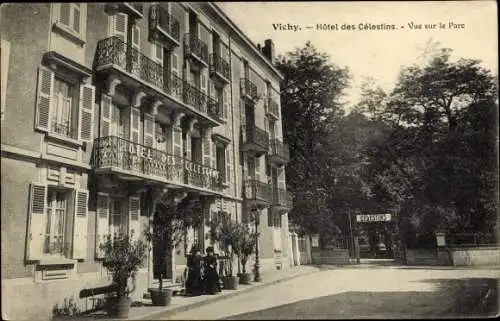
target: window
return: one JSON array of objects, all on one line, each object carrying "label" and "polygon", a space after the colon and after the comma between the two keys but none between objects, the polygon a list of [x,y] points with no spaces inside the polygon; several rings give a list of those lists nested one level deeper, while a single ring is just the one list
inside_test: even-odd
[{"label": "window", "polygon": [[45,234],[43,250],[44,254],[64,256],[67,248],[65,241],[66,218],[68,207],[68,194],[66,191],[49,188],[47,194],[47,209],[45,225]]},{"label": "window", "polygon": [[67,28],[74,32],[74,33],[80,35],[82,28],[82,12],[81,3],[62,3],[58,5],[60,6],[58,23],[59,22]]},{"label": "window", "polygon": [[225,147],[223,146],[217,146],[216,149],[216,160],[217,170],[219,171],[219,175],[221,183],[226,183],[226,168],[225,151]]},{"label": "window", "polygon": [[27,242],[27,261],[39,260],[46,256],[57,257],[71,257],[74,259],[85,259],[87,252],[87,237],[88,217],[87,212],[88,194],[87,190],[76,190],[65,189],[54,186],[49,186],[37,183],[32,183],[30,189],[29,226],[29,236]]},{"label": "window", "polygon": [[73,136],[72,126],[73,124],[72,118],[73,118],[72,108],[73,100],[75,89],[71,84],[61,79],[56,77],[55,80],[54,87],[53,104],[52,121],[51,128],[53,132],[64,136],[71,137]]},{"label": "window", "polygon": [[198,71],[191,69],[190,72],[190,84],[196,88],[196,89],[200,89],[200,75],[199,71]]},{"label": "window", "polygon": [[127,222],[126,217],[123,213],[121,200],[117,199],[111,199],[111,209],[109,219],[109,224],[111,237],[114,238],[118,236],[126,233],[127,229]]},{"label": "window", "polygon": [[38,92],[36,106],[36,111],[35,128],[41,131],[58,134],[60,136],[91,142],[93,135],[93,112],[95,100],[95,86],[84,84],[77,85],[78,81],[70,81],[58,74],[57,76],[53,71],[45,67],[39,67]]}]

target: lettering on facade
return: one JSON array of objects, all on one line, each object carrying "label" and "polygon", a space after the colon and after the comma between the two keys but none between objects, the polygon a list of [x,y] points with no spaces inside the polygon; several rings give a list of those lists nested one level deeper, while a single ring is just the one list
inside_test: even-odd
[{"label": "lettering on facade", "polygon": [[391,221],[391,214],[368,214],[364,215],[356,215],[356,222],[387,222]]}]

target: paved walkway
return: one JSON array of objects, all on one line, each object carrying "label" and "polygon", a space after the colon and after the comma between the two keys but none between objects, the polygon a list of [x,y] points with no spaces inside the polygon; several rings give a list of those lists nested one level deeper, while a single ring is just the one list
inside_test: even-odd
[{"label": "paved walkway", "polygon": [[174,320],[209,320],[225,318],[232,319],[299,319],[322,318],[330,319],[373,318],[447,317],[454,313],[459,316],[473,312],[465,305],[475,305],[474,300],[484,295],[485,284],[500,277],[500,271],[496,269],[459,269],[407,268],[363,265],[354,267],[323,267],[321,272],[310,274],[261,288],[236,296],[231,296],[223,300],[170,315],[158,315],[153,319]]}]

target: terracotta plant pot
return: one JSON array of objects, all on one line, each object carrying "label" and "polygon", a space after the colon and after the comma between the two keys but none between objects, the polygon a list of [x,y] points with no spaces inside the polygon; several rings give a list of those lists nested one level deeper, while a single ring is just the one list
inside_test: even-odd
[{"label": "terracotta plant pot", "polygon": [[235,290],[237,289],[238,281],[238,277],[236,276],[224,276],[223,278],[222,276],[223,285],[224,289],[231,290]]},{"label": "terracotta plant pot", "polygon": [[249,273],[242,273],[241,275],[240,273],[239,280],[239,284],[250,284],[251,278],[251,274]]},{"label": "terracotta plant pot", "polygon": [[148,288],[151,297],[152,303],[155,306],[167,306],[170,304],[173,292],[172,290],[168,289],[164,289],[160,290],[156,288]]},{"label": "terracotta plant pot", "polygon": [[128,316],[130,308],[132,302],[131,298],[125,297],[109,297],[111,298],[107,298],[105,307],[108,315],[114,317],[122,319],[124,319],[128,318]]}]

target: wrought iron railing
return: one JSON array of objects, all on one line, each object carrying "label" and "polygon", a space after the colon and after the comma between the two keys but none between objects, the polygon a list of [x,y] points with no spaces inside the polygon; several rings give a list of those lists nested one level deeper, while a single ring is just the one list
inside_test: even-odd
[{"label": "wrought iron railing", "polygon": [[169,14],[167,10],[166,10],[158,4],[151,6],[150,13],[150,21],[152,28],[160,27],[162,30],[175,40],[179,42],[180,40],[180,25],[179,21]]},{"label": "wrought iron railing", "polygon": [[210,117],[218,119],[223,119],[224,117],[224,110],[223,101],[210,98],[208,104],[208,109],[207,113]]},{"label": "wrought iron railing", "polygon": [[293,204],[293,198],[291,193],[285,189],[275,187],[273,190],[273,204],[279,206],[288,207],[286,208],[291,208]]},{"label": "wrought iron railing", "polygon": [[243,96],[247,96],[256,101],[259,97],[258,90],[257,86],[249,79],[247,78],[242,78],[240,81],[241,91]]},{"label": "wrought iron railing", "polygon": [[208,57],[209,59],[208,50],[208,46],[200,39],[196,36],[197,35],[186,33],[188,34],[185,34],[184,42],[184,46],[187,54],[193,54],[203,61],[208,64]]},{"label": "wrought iron railing", "polygon": [[102,67],[108,65],[115,65],[132,74],[144,81],[162,90],[167,94],[176,98],[184,102],[199,111],[207,114],[211,117],[220,117],[220,113],[214,108],[215,104],[213,99],[185,81],[174,73],[164,71],[162,66],[141,53],[136,49],[119,38],[114,36],[102,40],[98,42],[95,63],[95,68]]},{"label": "wrought iron railing", "polygon": [[248,200],[259,200],[267,202],[271,202],[272,198],[271,191],[271,185],[254,179],[245,180],[245,198]]},{"label": "wrought iron railing", "polygon": [[251,143],[260,147],[263,149],[267,150],[269,146],[269,136],[267,132],[266,131],[261,129],[254,125],[248,126],[247,124],[246,133],[246,138],[245,143]]},{"label": "wrought iron railing", "polygon": [[171,182],[187,184],[209,189],[214,190],[219,174],[217,170],[177,156],[140,144],[115,136],[108,136],[95,139],[92,165],[94,169],[113,167],[137,174],[141,174],[160,178]]},{"label": "wrought iron railing", "polygon": [[219,55],[214,53],[210,54],[210,66],[209,64],[210,73],[218,73],[228,80],[230,79],[230,66],[228,62]]},{"label": "wrought iron railing", "polygon": [[272,97],[268,97],[267,102],[267,108],[268,112],[276,116],[277,118],[279,115],[279,105]]},{"label": "wrought iron railing", "polygon": [[289,148],[288,144],[284,143],[277,139],[273,139],[270,141],[270,145],[271,155],[275,155],[283,159],[288,162],[289,160]]},{"label": "wrought iron railing", "polygon": [[194,86],[185,81],[183,83],[184,91],[184,95],[183,99],[185,103],[193,107],[200,112],[205,113],[216,114],[216,111],[213,106],[216,104],[216,101],[212,98],[198,89]]}]

